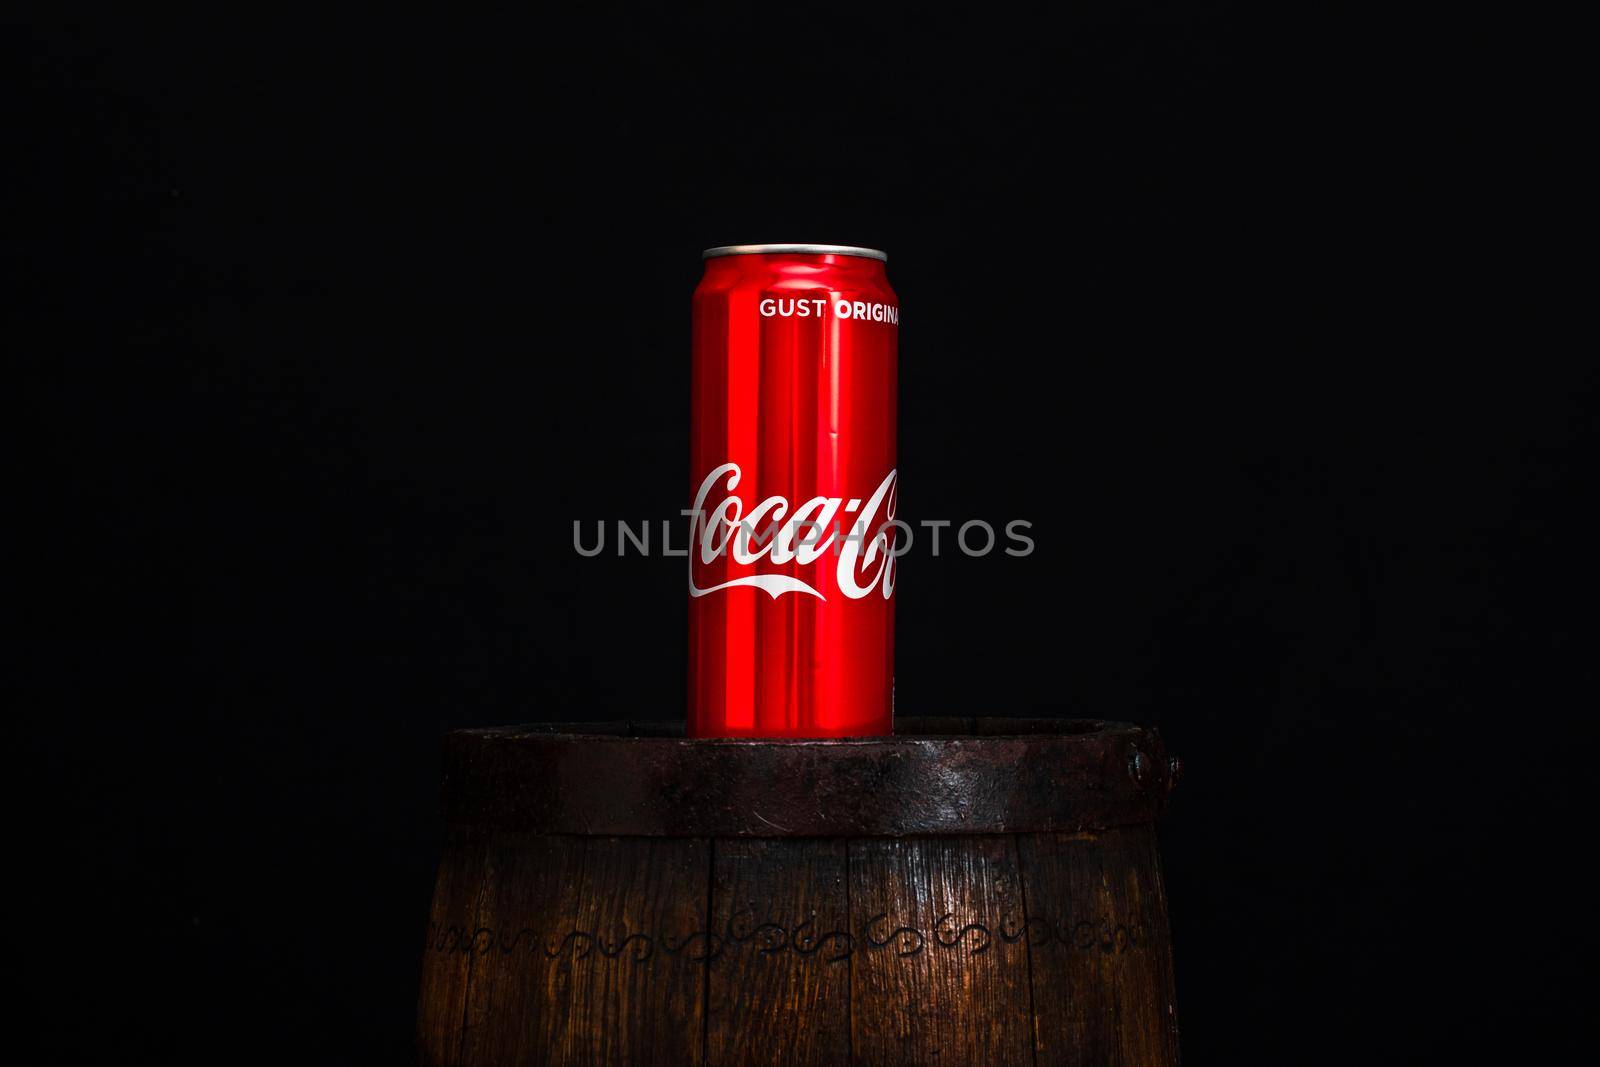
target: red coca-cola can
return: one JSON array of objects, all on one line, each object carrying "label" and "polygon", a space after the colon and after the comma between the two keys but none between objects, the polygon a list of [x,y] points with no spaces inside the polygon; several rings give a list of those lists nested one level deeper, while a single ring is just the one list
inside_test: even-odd
[{"label": "red coca-cola can", "polygon": [[688,735],[695,737],[830,737],[890,734],[893,696],[898,301],[886,278],[884,253],[872,249],[826,245],[777,244],[715,247],[704,252],[705,274],[694,295],[690,498]]}]

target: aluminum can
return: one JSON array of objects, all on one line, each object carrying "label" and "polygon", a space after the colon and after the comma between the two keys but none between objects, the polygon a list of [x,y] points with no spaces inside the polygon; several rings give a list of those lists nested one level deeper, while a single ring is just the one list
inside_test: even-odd
[{"label": "aluminum can", "polygon": [[883,735],[892,731],[896,544],[896,427],[898,301],[887,280],[882,251],[833,245],[746,245],[706,249],[704,276],[693,296],[689,577],[688,733],[692,737],[829,737]]}]

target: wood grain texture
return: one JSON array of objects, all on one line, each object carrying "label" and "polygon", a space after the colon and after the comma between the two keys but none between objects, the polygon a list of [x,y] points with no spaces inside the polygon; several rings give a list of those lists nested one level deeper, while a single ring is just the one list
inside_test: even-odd
[{"label": "wood grain texture", "polygon": [[[700,1062],[704,1035],[705,964],[693,950],[691,935],[705,928],[708,904],[710,844],[702,839],[588,838],[574,930],[565,935],[551,934],[553,944],[565,940],[561,961],[571,966],[568,1016],[559,1027],[547,1062],[554,1064],[687,1064]],[[592,950],[584,952],[581,942],[592,937]],[[691,944],[675,953],[670,947]]]},{"label": "wood grain texture", "polygon": [[1094,1064],[1109,1067],[1169,1067],[1177,1063],[1177,1033],[1165,896],[1160,878],[1154,829],[1146,825],[1083,835],[1022,835],[1018,840],[1027,901],[1034,992],[1036,1062],[1041,1065]]},{"label": "wood grain texture", "polygon": [[719,839],[715,844],[711,929],[724,936],[722,951],[710,969],[706,1061],[710,1065],[835,1065],[849,1062],[850,962],[853,945],[846,894],[846,846],[843,841],[822,839],[766,840]]},{"label": "wood grain texture", "polygon": [[1022,912],[1019,875],[1011,841],[1006,837],[858,838],[849,843],[851,925],[861,938],[860,950],[852,957],[852,1051],[856,1064],[1016,1065],[1031,1062],[1032,1028],[1029,1005],[1029,971],[1024,941],[1008,942],[999,931],[1019,923]]},{"label": "wood grain texture", "polygon": [[486,833],[464,828],[452,828],[446,838],[437,875],[423,959],[419,996],[418,1043],[422,1063],[448,1067],[462,1062],[462,1026],[466,1009],[476,931],[479,900],[483,888]]},{"label": "wood grain texture", "polygon": [[[1056,1064],[1176,1067],[1177,1049],[1167,917],[1152,820],[1179,772],[1153,732],[1108,725],[946,720],[920,723],[913,737],[818,743],[684,742],[619,723],[591,740],[563,731],[551,747],[513,729],[456,741],[445,794],[477,798],[452,821],[439,871],[423,960],[417,1036],[422,1064],[485,1067],[524,1064]],[[1064,761],[1023,774],[1007,773],[1016,758]],[[540,816],[541,766],[560,805]],[[583,829],[567,834],[538,821],[550,813]],[[962,834],[904,832],[906,827],[968,826]],[[817,835],[817,826],[871,826],[869,831]],[[626,823],[629,837],[592,829]],[[1141,822],[1107,825],[1109,812]]]},{"label": "wood grain texture", "polygon": [[485,885],[478,902],[478,933],[464,1019],[463,1062],[477,1064],[543,1064],[550,1051],[579,1044],[568,1031],[573,1019],[574,985],[571,955],[551,933],[576,928],[579,921],[579,892],[587,847],[584,838],[495,835],[487,846],[484,865]]}]

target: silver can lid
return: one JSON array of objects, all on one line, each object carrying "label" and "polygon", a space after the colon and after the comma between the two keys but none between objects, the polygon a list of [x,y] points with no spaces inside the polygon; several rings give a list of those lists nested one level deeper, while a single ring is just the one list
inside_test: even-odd
[{"label": "silver can lid", "polygon": [[735,255],[760,254],[828,254],[852,256],[887,261],[886,253],[879,250],[861,247],[824,244],[749,244],[741,245],[719,246],[705,249],[702,254],[703,259]]}]

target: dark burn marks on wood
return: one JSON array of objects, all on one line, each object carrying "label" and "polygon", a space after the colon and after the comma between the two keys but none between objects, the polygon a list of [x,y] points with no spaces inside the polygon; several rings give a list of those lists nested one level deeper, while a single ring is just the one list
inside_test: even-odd
[{"label": "dark burn marks on wood", "polygon": [[[994,833],[920,836],[758,837],[545,834],[457,825],[445,850],[425,942],[419,1038],[424,1064],[1041,1063],[1175,1064],[1176,1044],[1167,925],[1151,823],[1069,833]],[[1139,790],[1135,777],[1119,767],[1121,778],[1100,780],[1107,792]],[[1160,750],[1136,735],[1141,752]]]},{"label": "dark burn marks on wood", "polygon": [[878,941],[889,951],[866,951],[854,963],[852,1033],[855,1061],[864,1064],[943,1063],[1022,1063],[1030,1060],[1027,967],[1020,957],[1008,960],[990,931],[999,927],[1008,908],[1017,915],[1016,868],[1008,837],[972,837],[853,840],[850,844],[852,917],[863,923],[880,914]]},{"label": "dark burn marks on wood", "polygon": [[763,958],[791,951],[796,957],[827,965],[842,964],[859,951],[885,949],[900,957],[917,955],[930,947],[984,954],[994,945],[1058,946],[1062,949],[1109,954],[1127,952],[1138,946],[1143,935],[1135,925],[1108,918],[1053,921],[1039,916],[1006,916],[997,929],[949,912],[927,929],[906,925],[885,912],[869,917],[855,933],[841,929],[826,930],[817,925],[815,915],[792,923],[750,918],[759,913],[771,914],[775,908],[757,908],[752,901],[742,909],[745,919],[737,917],[719,931],[697,929],[678,936],[623,929],[608,937],[593,930],[558,930],[545,935],[527,926],[517,929],[430,924],[425,949],[434,953],[514,956],[532,966],[541,956],[548,961],[585,958],[594,952],[607,959],[624,958],[643,965],[661,954],[717,964],[738,953],[741,945],[753,942],[752,951]]},{"label": "dark burn marks on wood", "polygon": [[[1052,914],[1076,908],[1084,917],[1070,926],[1058,925],[1053,931],[1059,943],[1075,946],[1100,946],[1100,951],[1033,952],[1037,1063],[1155,1064],[1177,1062],[1177,1035],[1166,905],[1152,828],[1124,828],[1092,836],[1024,835],[1017,839],[1031,914]],[[1125,935],[1131,951],[1118,951]],[[1094,921],[1093,916],[1119,917]]]},{"label": "dark burn marks on wood", "polygon": [[713,927],[724,935],[724,952],[710,961],[706,1063],[848,1063],[852,957],[856,942],[848,929],[846,842],[826,839],[768,839],[717,841],[711,907]]}]

